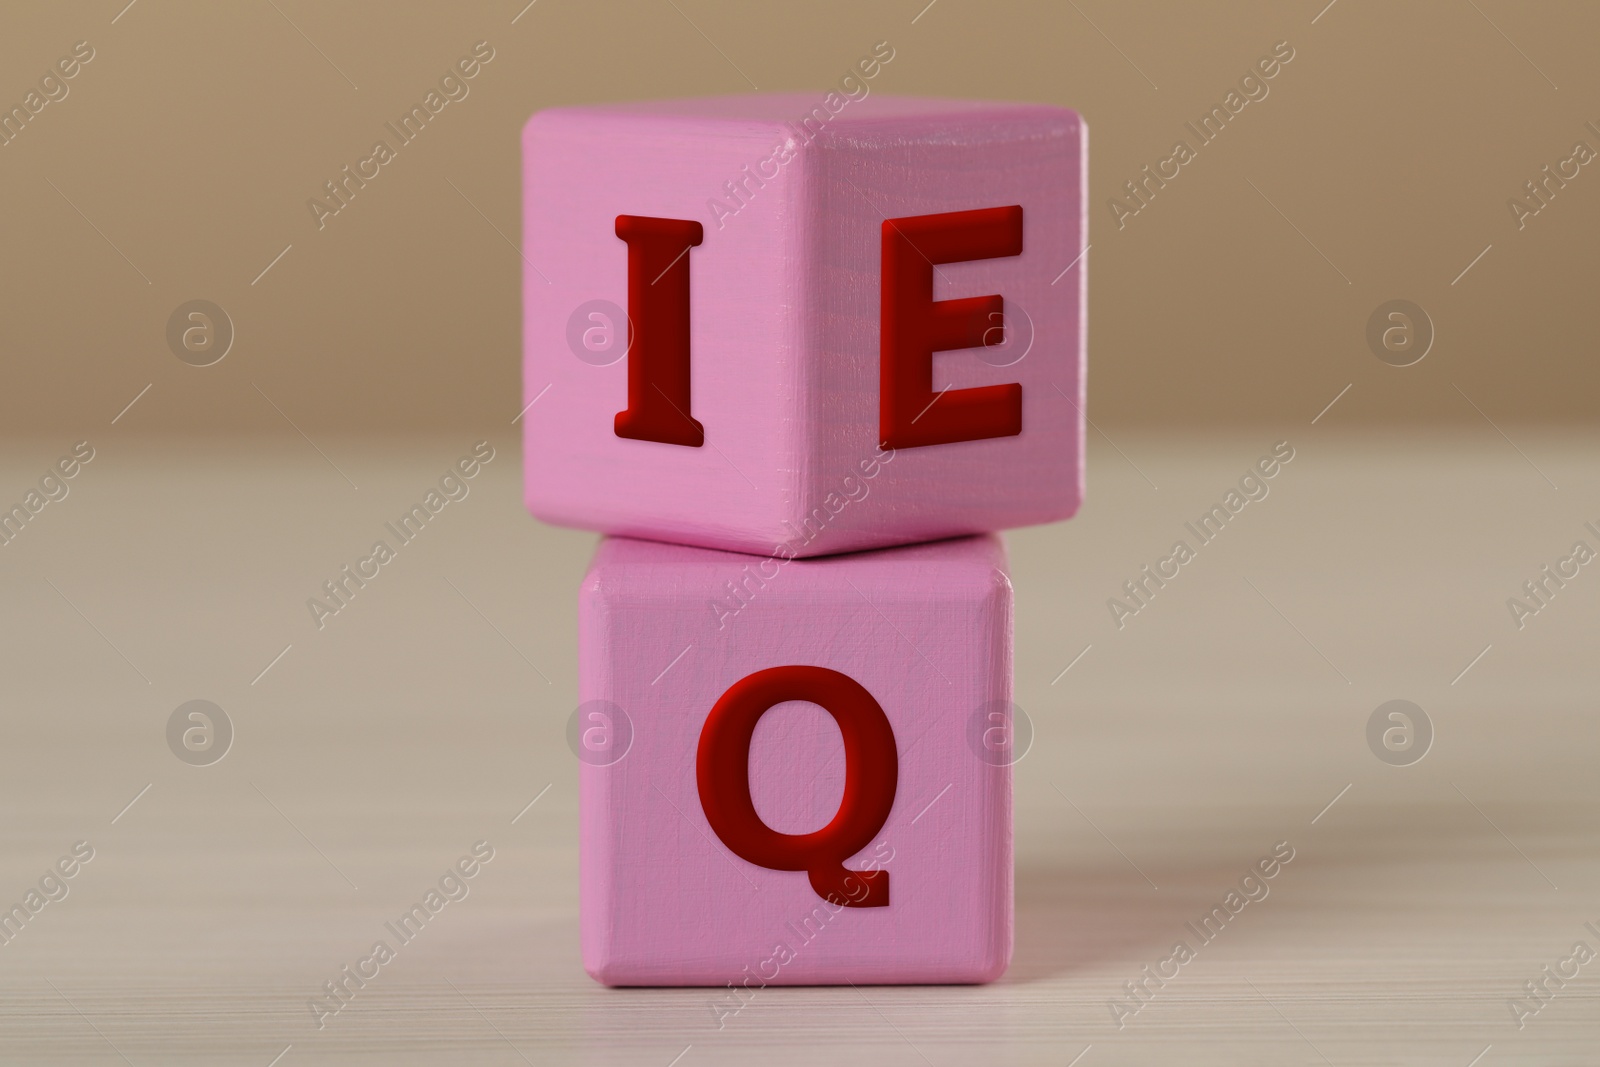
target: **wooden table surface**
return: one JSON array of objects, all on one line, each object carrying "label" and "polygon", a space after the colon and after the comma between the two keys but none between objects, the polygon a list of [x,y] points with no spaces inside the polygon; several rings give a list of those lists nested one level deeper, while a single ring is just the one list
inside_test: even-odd
[{"label": "wooden table surface", "polygon": [[[575,595],[594,537],[540,526],[521,511],[514,430],[492,431],[496,460],[337,615],[316,626],[305,602],[384,532],[477,439],[148,441],[116,428],[6,443],[0,463],[0,502],[15,500],[85,434],[96,456],[1,552],[0,906],[18,902],[80,841],[94,853],[0,950],[0,1062],[99,1064],[752,1064],[806,1063],[949,1064],[1591,1064],[1600,1060],[1600,962],[1570,963],[1576,941],[1600,952],[1600,750],[1597,704],[1600,566],[1583,566],[1519,629],[1506,602],[1600,526],[1600,440],[1509,426],[1394,438],[1338,429],[1337,410],[1318,424],[1236,436],[1093,438],[1088,503],[1074,522],[1010,535],[1017,608],[1017,696],[1037,735],[1017,769],[1017,939],[1010,974],[987,988],[766,989],[718,1028],[709,990],[605,990],[578,963],[576,765],[563,734],[575,701]],[[1120,630],[1106,605],[1281,439],[1296,458]],[[468,887],[322,1027],[307,1004],[478,841],[494,850]],[[192,767],[168,749],[167,719],[192,699],[215,701],[235,730],[223,760]],[[1416,702],[1435,734],[1420,762],[1391,766],[1368,748],[1367,719],[1392,698]],[[1280,841],[1295,858],[1207,944],[1190,928]],[[1194,956],[1138,1003],[1125,992],[1182,939]],[[1538,979],[1552,992],[1517,1021],[1510,1002]],[[1556,986],[1544,967],[1579,973]]]}]

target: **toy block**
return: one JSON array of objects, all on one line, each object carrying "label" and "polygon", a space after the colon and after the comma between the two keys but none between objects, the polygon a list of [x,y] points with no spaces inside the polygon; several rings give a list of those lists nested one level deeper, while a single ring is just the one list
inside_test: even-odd
[{"label": "toy block", "polygon": [[605,985],[733,986],[713,1012],[734,1012],[753,988],[769,984],[974,983],[998,978],[1012,954],[1013,879],[1011,769],[1002,742],[1009,727],[1012,659],[1011,590],[1001,541],[988,535],[817,560],[778,559],[622,538],[604,539],[583,582],[580,610],[580,716],[595,734],[581,758],[581,938],[585,968]]},{"label": "toy block", "polygon": [[524,129],[524,336],[525,498],[530,512],[550,523],[711,548],[803,557],[950,537],[1066,518],[1076,511],[1082,493],[1087,131],[1076,113],[1058,107],[829,94],[738,97],[553,109],[534,114]]}]

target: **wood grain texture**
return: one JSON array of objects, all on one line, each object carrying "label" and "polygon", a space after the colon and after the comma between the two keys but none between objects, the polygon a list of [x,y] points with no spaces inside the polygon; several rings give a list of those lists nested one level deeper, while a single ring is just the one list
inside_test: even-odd
[{"label": "wood grain texture", "polygon": [[[799,94],[553,109],[534,115],[524,130],[524,402],[527,507],[545,521],[612,533],[770,555],[781,546],[803,557],[1060,520],[1077,509],[1082,492],[1086,129],[1076,113],[1057,107],[898,98],[876,93],[801,126],[818,101]],[[880,453],[878,406],[881,229],[884,219],[1003,206],[1024,208],[1022,255],[938,266],[934,299],[1001,294],[1005,300],[1005,346],[935,353],[933,391],[1017,382],[1023,389],[1022,435]],[[618,214],[699,220],[705,240],[689,252],[693,417],[705,425],[705,447],[692,448],[618,438],[612,420],[627,404],[626,357],[601,367],[578,357],[568,343],[569,320],[590,301],[627,308],[626,248],[613,234]]]},{"label": "wood grain texture", "polygon": [[[1489,427],[1395,437],[1342,429],[1342,405],[1366,401],[1361,384],[1315,425],[1289,431],[1297,458],[1122,631],[1104,605],[1269,448],[1276,436],[1150,437],[1108,426],[1117,447],[1091,439],[1094,492],[1073,522],[1006,535],[1016,599],[1016,698],[1035,726],[1034,746],[1015,767],[1016,945],[1010,970],[989,986],[767,987],[718,1028],[710,989],[607,989],[583,973],[579,923],[579,766],[564,738],[578,695],[575,602],[595,538],[528,519],[510,429],[483,474],[321,631],[304,603],[469,447],[476,435],[370,441],[317,436],[317,444],[362,487],[356,493],[300,438],[154,442],[124,435],[129,419],[90,436],[98,454],[0,555],[0,904],[11,905],[78,839],[97,855],[0,955],[0,1064],[265,1067],[291,1044],[277,1066],[582,1064],[615,1067],[794,1065],[866,1060],[896,1067],[1011,1065],[1262,1067],[1458,1067],[1518,1064],[1584,1067],[1600,1042],[1600,1002],[1589,966],[1520,1031],[1506,1002],[1600,922],[1600,719],[1595,714],[1600,588],[1589,566],[1519,631],[1504,602],[1600,520],[1600,439],[1500,424],[1559,491]],[[320,1030],[306,1004],[480,838],[497,851],[470,887]],[[1279,839],[1297,851],[1270,889],[1119,1030],[1106,1008]],[[1368,751],[1363,729],[1375,706],[1397,696],[1417,701],[1435,721],[1435,749],[1414,767],[1386,766]],[[217,701],[234,720],[233,750],[210,768],[181,764],[163,735],[171,711],[195,697]],[[0,500],[16,500],[77,438],[48,437],[0,448]],[[1333,395],[1305,397],[1306,423]]]},{"label": "wood grain texture", "polygon": [[[582,768],[582,906],[585,967],[610,985],[729,985],[954,982],[990,981],[1004,971],[1011,954],[1012,885],[1011,767],[972,748],[972,726],[998,704],[1008,708],[1011,691],[1011,591],[1000,541],[993,535],[816,560],[778,560],[618,538],[604,540],[582,585],[579,692],[584,702],[603,701],[631,722],[632,747]],[[803,873],[768,869],[740,859],[710,828],[695,784],[696,753],[708,712],[732,685],[757,671],[791,664],[841,671],[866,689],[887,714],[899,751],[899,778],[893,808],[871,845],[845,867],[889,871],[892,881],[886,908],[833,908],[820,899]],[[793,835],[817,830],[834,818],[844,789],[844,757],[838,726],[814,704],[787,700],[758,721],[747,770],[757,813],[775,830]],[[741,1001],[728,991],[724,1008],[733,1013]]]}]

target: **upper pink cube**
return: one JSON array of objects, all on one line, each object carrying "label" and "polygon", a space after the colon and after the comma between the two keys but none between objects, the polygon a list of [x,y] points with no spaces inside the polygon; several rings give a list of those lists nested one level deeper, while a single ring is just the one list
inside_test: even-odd
[{"label": "upper pink cube", "polygon": [[767,555],[810,556],[915,542],[1063,519],[1077,511],[1083,488],[1086,129],[1076,113],[1059,107],[832,94],[716,98],[546,110],[531,117],[524,130],[524,391],[526,504],[544,521],[610,533]]}]

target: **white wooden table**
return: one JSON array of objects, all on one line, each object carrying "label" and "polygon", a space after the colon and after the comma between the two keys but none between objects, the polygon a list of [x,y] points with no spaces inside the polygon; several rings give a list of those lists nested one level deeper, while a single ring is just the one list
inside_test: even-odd
[{"label": "white wooden table", "polygon": [[[496,433],[497,460],[321,631],[304,604],[481,435],[386,441],[302,440],[151,442],[107,429],[92,437],[97,458],[0,553],[0,905],[19,901],[78,840],[95,854],[0,950],[0,1063],[37,1064],[587,1063],[628,1065],[871,1062],[882,1064],[1589,1064],[1600,1060],[1600,962],[1589,963],[1519,1029],[1507,1002],[1600,928],[1599,566],[1586,567],[1517,630],[1505,602],[1600,522],[1600,441],[1506,427],[1526,458],[1488,428],[1405,438],[1341,433],[1332,420],[1243,436],[1094,439],[1088,505],[1074,522],[1011,536],[1018,615],[1017,696],[1038,734],[1017,772],[1017,948],[1010,974],[989,988],[767,989],[718,1030],[706,990],[603,990],[580,970],[577,939],[575,762],[563,739],[575,695],[575,589],[594,539],[539,526],[520,510],[515,439]],[[1297,449],[1264,501],[1251,503],[1120,631],[1105,604],[1283,438]],[[308,1003],[480,839],[495,857],[320,1030]],[[1375,707],[1398,697],[1423,707],[1437,735],[1420,763],[1392,767],[1369,751],[1365,725]],[[188,766],[167,748],[167,718],[192,698],[219,704],[236,731],[225,759]],[[1295,857],[1208,945],[1189,930],[1278,841]],[[0,503],[18,499],[73,439],[8,441],[0,461]],[[1183,939],[1195,956],[1118,1027],[1109,1005]]]}]

